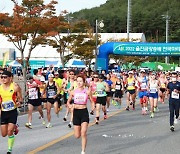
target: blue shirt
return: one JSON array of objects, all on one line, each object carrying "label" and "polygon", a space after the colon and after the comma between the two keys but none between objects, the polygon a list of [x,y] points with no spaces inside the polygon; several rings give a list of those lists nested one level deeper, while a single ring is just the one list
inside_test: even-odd
[{"label": "blue shirt", "polygon": [[113,83],[111,80],[105,80],[105,81],[109,86],[110,88]]},{"label": "blue shirt", "polygon": [[[170,91],[170,96],[169,100],[170,104],[172,102],[180,102],[180,98],[178,99],[172,98],[172,94],[174,90],[175,89],[179,91],[180,92],[180,82],[176,81],[176,83],[170,82],[168,83],[167,87]],[[177,94],[179,94],[180,96],[180,93]]]}]

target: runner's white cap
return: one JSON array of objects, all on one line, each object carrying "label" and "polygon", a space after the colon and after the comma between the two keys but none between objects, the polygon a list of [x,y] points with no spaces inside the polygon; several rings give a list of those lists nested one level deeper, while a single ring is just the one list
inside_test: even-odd
[{"label": "runner's white cap", "polygon": [[49,78],[54,78],[54,75],[53,74],[49,74],[48,77]]},{"label": "runner's white cap", "polygon": [[144,72],[145,74],[145,70],[141,70],[140,72]]},{"label": "runner's white cap", "polygon": [[134,74],[133,71],[129,71],[128,74]]}]

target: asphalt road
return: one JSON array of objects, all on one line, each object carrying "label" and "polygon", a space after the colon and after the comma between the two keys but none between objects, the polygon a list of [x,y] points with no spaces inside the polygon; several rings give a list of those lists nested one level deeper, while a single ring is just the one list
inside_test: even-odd
[{"label": "asphalt road", "polygon": [[[88,141],[86,154],[145,154],[143,153],[150,154],[180,154],[180,145],[179,147],[180,139],[180,124],[175,125],[175,132],[171,132],[169,129],[169,118],[168,105],[166,104],[164,105],[159,105],[160,112],[156,113],[154,118],[152,120],[148,115],[144,116],[140,114],[141,111],[139,107],[134,111],[124,111],[117,114],[100,123],[98,126],[94,125],[89,128],[88,135]],[[56,154],[70,154],[74,153],[77,154],[81,152],[81,140],[77,140],[72,136],[45,149],[39,152],[38,154],[47,154],[51,153]]]},{"label": "asphalt road", "polygon": [[[94,125],[94,116],[90,116],[91,125],[88,130],[88,141],[86,154],[145,154],[179,154],[180,152],[180,120],[179,124],[175,125],[175,132],[170,132],[169,127],[169,119],[168,104],[160,104],[159,107],[160,111],[156,113],[154,118],[152,120],[148,115],[144,116],[139,113],[142,113],[138,104],[135,111],[124,111],[125,103],[125,99],[123,99],[122,109],[120,110],[113,106],[111,106],[111,111],[108,113],[109,117],[108,119],[101,121],[99,125]],[[37,113],[33,113],[33,129],[27,129],[24,125],[27,121],[27,115],[23,115],[18,117],[18,122],[20,126],[20,133],[16,137],[15,145],[13,151],[14,154],[36,153],[41,154],[80,154],[81,150],[81,139],[75,139],[73,135],[73,129],[67,127],[68,122],[63,122],[62,119],[65,113],[65,107],[60,114],[60,118],[57,118],[52,109],[52,121],[53,127],[48,129],[43,126],[38,118],[39,114]],[[7,149],[7,137],[5,138],[0,137],[0,154],[5,154]]]}]

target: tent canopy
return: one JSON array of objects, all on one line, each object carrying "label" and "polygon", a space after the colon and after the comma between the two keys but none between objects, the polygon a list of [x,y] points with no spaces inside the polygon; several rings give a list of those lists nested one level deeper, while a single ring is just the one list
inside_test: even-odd
[{"label": "tent canopy", "polygon": [[85,68],[86,66],[82,60],[76,59],[70,59],[66,65],[64,66],[67,67],[74,67],[81,68]]}]

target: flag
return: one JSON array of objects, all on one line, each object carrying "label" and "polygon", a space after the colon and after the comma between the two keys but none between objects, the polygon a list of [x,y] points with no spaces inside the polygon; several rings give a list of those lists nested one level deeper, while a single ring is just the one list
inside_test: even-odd
[{"label": "flag", "polygon": [[8,59],[9,53],[8,51],[4,53],[3,56],[3,68],[4,68]]}]

